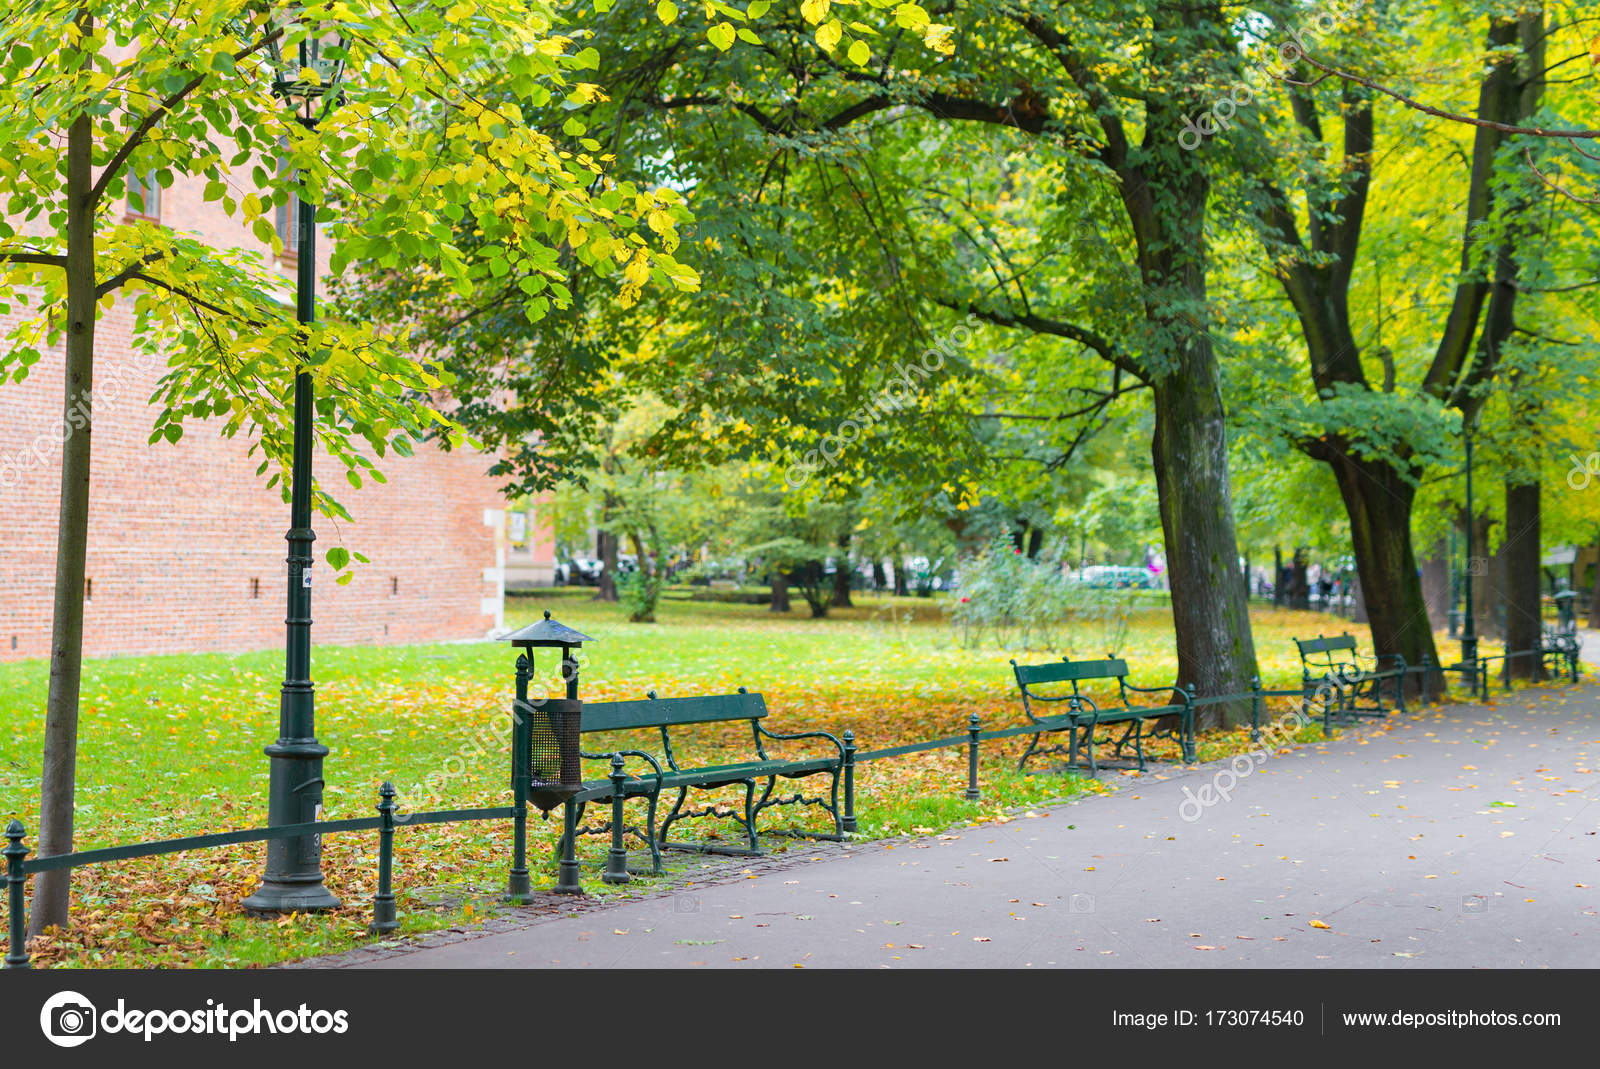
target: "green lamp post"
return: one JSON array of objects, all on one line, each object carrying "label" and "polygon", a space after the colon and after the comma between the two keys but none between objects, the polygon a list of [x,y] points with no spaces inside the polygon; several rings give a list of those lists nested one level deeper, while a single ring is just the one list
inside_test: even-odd
[{"label": "green lamp post", "polygon": [[[313,383],[308,369],[309,352],[303,351],[295,381],[290,529],[288,533],[288,610],[286,620],[286,673],[280,696],[280,738],[264,749],[270,760],[269,825],[303,824],[320,819],[323,790],[323,759],[330,751],[315,738],[315,695],[310,673],[311,592],[314,534],[312,526]],[[272,90],[309,130],[338,102],[345,63],[345,39],[307,19],[300,4],[291,4],[268,26]],[[336,909],[341,903],[323,884],[320,835],[270,841],[261,885],[241,903],[246,909],[265,913],[304,912]],[[296,321],[307,327],[315,321],[316,274],[315,207],[297,196],[292,219],[297,252]]]},{"label": "green lamp post", "polygon": [[1467,571],[1465,581],[1465,600],[1460,641],[1462,664],[1471,670],[1473,680],[1477,680],[1478,647],[1473,597],[1474,577],[1482,572],[1483,563],[1473,556],[1474,548],[1473,535],[1475,524],[1473,474],[1473,450],[1474,414],[1463,410],[1463,428],[1465,459],[1466,553]]}]

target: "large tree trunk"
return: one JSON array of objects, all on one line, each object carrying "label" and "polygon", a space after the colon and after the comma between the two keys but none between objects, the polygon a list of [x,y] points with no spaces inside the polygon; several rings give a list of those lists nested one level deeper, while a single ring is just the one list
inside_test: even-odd
[{"label": "large tree trunk", "polygon": [[[1217,371],[1208,339],[1198,338],[1192,343],[1188,368],[1154,385],[1156,419],[1152,452],[1170,579],[1180,685],[1193,685],[1199,696],[1249,691],[1256,672],[1256,660],[1234,529],[1227,445]],[[1199,713],[1197,727],[1235,726],[1248,721],[1249,703],[1208,706]]]},{"label": "large tree trunk", "polygon": [[[1505,566],[1506,594],[1506,640],[1508,653],[1540,648],[1542,634],[1542,616],[1540,592],[1541,568],[1541,536],[1540,487],[1537,483],[1517,485],[1506,484],[1506,537],[1501,553]],[[1509,659],[1509,671],[1512,677],[1537,680],[1542,678],[1542,659],[1536,655]]]},{"label": "large tree trunk", "polygon": [[[1439,663],[1411,539],[1411,513],[1416,489],[1401,473],[1383,462],[1361,460],[1342,450],[1328,458],[1350,519],[1353,548],[1376,655],[1401,655],[1409,666],[1421,665],[1424,657]],[[1405,684],[1407,694],[1419,693],[1422,683],[1421,673],[1407,674]],[[1444,683],[1437,673],[1429,685],[1432,693],[1440,693]]]},{"label": "large tree trunk", "polygon": [[882,559],[874,559],[872,563],[872,573],[874,589],[875,593],[882,593],[887,583],[887,574]]},{"label": "large tree trunk", "polygon": [[[71,853],[74,834],[75,783],[78,734],[91,451],[92,399],[96,310],[94,213],[90,198],[92,179],[92,122],[86,113],[77,117],[68,130],[66,207],[68,212],[66,361],[63,428],[76,427],[67,417],[80,403],[88,416],[81,428],[72,429],[63,444],[50,673],[45,726],[38,853],[43,856]],[[36,935],[49,926],[68,924],[71,870],[53,870],[36,875],[29,934]]]}]

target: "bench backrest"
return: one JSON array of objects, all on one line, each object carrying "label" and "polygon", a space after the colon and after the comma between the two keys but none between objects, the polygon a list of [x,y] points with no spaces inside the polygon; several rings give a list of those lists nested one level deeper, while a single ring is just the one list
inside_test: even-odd
[{"label": "bench backrest", "polygon": [[681,725],[743,720],[758,720],[768,715],[762,694],[742,691],[733,694],[664,698],[652,697],[642,700],[585,703],[582,712],[582,729],[583,733],[660,728]]},{"label": "bench backrest", "polygon": [[1127,676],[1128,669],[1125,661],[1119,658],[1095,661],[1065,661],[1034,665],[1019,665],[1015,660],[1011,660],[1018,683],[1025,686],[1042,683],[1073,682],[1090,679],[1109,679]]},{"label": "bench backrest", "polygon": [[1300,654],[1303,659],[1310,655],[1325,654],[1341,651],[1355,652],[1357,646],[1355,638],[1347,633],[1340,636],[1330,638],[1319,635],[1316,639],[1308,640],[1295,639]]}]

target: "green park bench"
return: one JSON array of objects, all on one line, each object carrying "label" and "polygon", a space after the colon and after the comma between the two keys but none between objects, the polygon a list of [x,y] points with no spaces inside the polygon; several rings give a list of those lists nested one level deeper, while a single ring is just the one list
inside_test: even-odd
[{"label": "green park bench", "polygon": [[1374,662],[1381,665],[1387,662],[1388,668],[1365,669],[1358,664],[1357,644],[1354,637],[1347,633],[1336,637],[1319,636],[1308,640],[1294,639],[1302,664],[1302,688],[1308,709],[1319,691],[1327,692],[1320,702],[1326,732],[1330,726],[1332,717],[1337,714],[1346,718],[1386,716],[1390,710],[1384,703],[1383,687],[1386,681],[1393,680],[1395,708],[1405,713],[1404,680],[1407,668],[1404,658],[1397,654],[1375,656]]},{"label": "green park bench", "polygon": [[[817,804],[833,818],[834,832],[807,835],[812,838],[838,840],[845,837],[839,811],[839,782],[846,761],[844,745],[833,735],[820,731],[785,734],[769,732],[761,721],[769,714],[762,695],[742,689],[733,694],[659,699],[652,691],[646,700],[584,703],[581,728],[584,735],[658,730],[664,763],[646,752],[636,749],[582,753],[588,759],[609,759],[613,754],[644,759],[650,771],[586,781],[571,803],[577,806],[575,826],[588,802],[615,802],[620,784],[621,800],[646,799],[647,807],[645,829],[625,828],[649,842],[655,874],[660,872],[660,849],[664,847],[746,855],[761,854],[755,820],[764,809],[778,805]],[[748,847],[668,843],[669,830],[679,819],[716,814],[715,806],[687,812],[682,809],[690,790],[707,790],[742,785],[746,788],[742,813],[731,816],[745,831]],[[744,761],[699,767],[684,767],[677,758],[672,733],[677,730],[681,746],[684,728],[746,721],[751,731],[751,752]],[[767,753],[767,741],[826,740],[837,752],[818,756],[776,759]],[[773,797],[779,779],[795,780],[818,775],[832,777],[828,797]],[[678,797],[657,829],[655,825],[660,793],[675,789]],[[573,858],[574,844],[564,834],[559,853],[570,862]],[[597,827],[577,827],[579,833],[611,831],[611,822]],[[613,805],[613,822],[620,807]]]},{"label": "green park bench", "polygon": [[[1124,752],[1131,743],[1139,771],[1147,766],[1142,744],[1147,738],[1170,737],[1179,743],[1184,761],[1194,761],[1194,696],[1192,687],[1138,687],[1128,682],[1128,666],[1123,659],[1072,662],[1068,660],[1036,665],[1019,665],[1013,658],[1012,665],[1021,694],[1025,714],[1032,723],[1050,730],[1034,734],[1017,767],[1022,772],[1030,758],[1065,753],[1068,768],[1081,768],[1080,750],[1085,751],[1091,775],[1097,775],[1099,766],[1094,746],[1112,744],[1112,760],[1125,760]],[[1117,680],[1120,707],[1103,708],[1080,689],[1080,684],[1091,680]],[[1130,694],[1163,694],[1181,695],[1181,703],[1137,707],[1130,700]],[[1037,702],[1065,702],[1065,712],[1041,716],[1033,706]],[[1046,733],[1068,731],[1068,746],[1042,744]],[[1176,720],[1175,728],[1146,730],[1146,721]],[[1039,693],[1037,686],[1070,684],[1070,690],[1053,694]],[[1097,728],[1111,728],[1103,737],[1096,738]]]}]

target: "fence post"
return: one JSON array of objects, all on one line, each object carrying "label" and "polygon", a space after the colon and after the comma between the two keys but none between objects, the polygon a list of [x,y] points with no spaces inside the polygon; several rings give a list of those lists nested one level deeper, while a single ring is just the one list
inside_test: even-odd
[{"label": "fence post", "polygon": [[1251,744],[1260,743],[1260,717],[1263,702],[1261,682],[1259,676],[1253,676],[1251,681],[1252,699],[1251,732]]},{"label": "fence post", "polygon": [[844,756],[843,768],[844,788],[844,805],[840,823],[842,832],[849,834],[858,832],[858,824],[854,809],[855,773],[855,756],[858,749],[853,731],[848,729],[843,734]]},{"label": "fence post", "polygon": [[529,721],[528,689],[532,673],[531,660],[525,655],[519,655],[516,665],[516,698],[513,705],[512,761],[513,819],[513,856],[507,884],[507,901],[525,905],[531,897],[531,875],[527,866],[527,820],[528,802],[531,789],[531,725]]},{"label": "fence post", "polygon": [[631,878],[627,870],[627,858],[624,837],[624,787],[626,776],[624,769],[624,760],[621,754],[613,754],[610,761],[611,770],[609,777],[612,789],[611,841],[601,879],[606,884],[625,884],[630,882]]},{"label": "fence post", "polygon": [[964,795],[965,800],[976,801],[981,797],[978,778],[979,738],[981,720],[978,714],[971,713],[968,722],[968,760],[969,782]]},{"label": "fence post", "polygon": [[[1398,673],[1396,677],[1396,703],[1398,711],[1403,714],[1409,714],[1405,698],[1405,682],[1407,670],[1407,665],[1403,655],[1397,654],[1395,658],[1398,664]],[[1381,707],[1381,696],[1379,703]]]},{"label": "fence post", "polygon": [[1424,653],[1421,660],[1421,670],[1422,674],[1421,695],[1424,707],[1432,704],[1431,693],[1432,657],[1428,654]]},{"label": "fence post", "polygon": [[373,918],[368,927],[371,934],[384,934],[396,930],[399,926],[396,915],[396,900],[392,890],[393,840],[395,827],[396,791],[391,782],[385,781],[380,788],[380,800],[377,808],[380,818],[379,864],[378,885],[373,904]]},{"label": "fence post", "polygon": [[8,844],[3,851],[6,861],[9,904],[9,947],[3,966],[8,969],[30,969],[30,961],[26,946],[26,925],[24,898],[26,877],[23,867],[28,850],[22,843],[24,829],[20,821],[14,819],[7,825],[6,834]]}]

